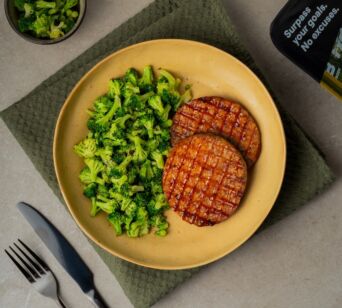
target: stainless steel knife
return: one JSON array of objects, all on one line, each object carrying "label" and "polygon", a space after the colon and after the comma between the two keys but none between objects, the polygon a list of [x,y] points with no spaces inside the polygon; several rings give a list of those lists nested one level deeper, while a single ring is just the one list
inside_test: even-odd
[{"label": "stainless steel knife", "polygon": [[16,205],[17,207],[30,224],[41,239],[58,261],[75,281],[93,304],[97,307],[102,308],[106,308],[108,307],[98,292],[95,288],[93,278],[93,274],[72,246],[54,225],[38,211],[28,204],[21,202]]}]

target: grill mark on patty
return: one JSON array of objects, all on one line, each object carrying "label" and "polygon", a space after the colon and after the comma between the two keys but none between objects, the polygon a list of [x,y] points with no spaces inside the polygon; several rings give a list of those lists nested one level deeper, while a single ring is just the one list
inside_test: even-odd
[{"label": "grill mark on patty", "polygon": [[[184,194],[184,193],[186,186],[187,183],[190,177],[191,173],[191,172],[187,174],[187,177],[185,182],[184,183],[182,191],[180,198],[181,199]],[[191,160],[191,164],[190,168],[194,165],[196,158],[197,157],[201,147],[201,144],[196,151],[196,153],[195,158]],[[177,206],[176,205],[175,209],[176,211],[179,205],[178,203]],[[189,198],[191,197],[190,195]]]}]

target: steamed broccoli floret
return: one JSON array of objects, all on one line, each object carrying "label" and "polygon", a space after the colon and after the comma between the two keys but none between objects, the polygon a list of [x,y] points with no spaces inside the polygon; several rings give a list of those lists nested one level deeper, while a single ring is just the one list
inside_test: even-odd
[{"label": "steamed broccoli floret", "polygon": [[84,167],[81,171],[79,177],[80,181],[85,184],[89,184],[97,182],[96,181],[97,177],[93,177],[88,167]]},{"label": "steamed broccoli floret", "polygon": [[169,128],[171,127],[173,123],[171,119],[169,119],[163,122],[160,122],[160,125],[164,128]]},{"label": "steamed broccoli floret", "polygon": [[176,91],[172,90],[163,90],[163,91],[160,95],[163,102],[172,106],[173,111],[177,111],[181,103],[181,99],[180,94]]},{"label": "steamed broccoli floret", "polygon": [[[122,128],[116,123],[113,123],[113,121],[108,131],[104,134],[103,133],[103,137],[111,140],[122,139],[123,139],[125,134]],[[115,146],[111,143],[107,144],[110,145]]]},{"label": "steamed broccoli floret", "polygon": [[97,184],[95,183],[90,183],[90,184],[84,187],[83,194],[88,198],[95,197],[96,195],[97,188]]},{"label": "steamed broccoli floret", "polygon": [[99,116],[103,116],[104,115],[109,111],[113,104],[113,102],[106,96],[101,96],[93,104],[95,112],[99,114]]},{"label": "steamed broccoli floret", "polygon": [[[66,16],[72,18],[77,18],[79,14],[78,13],[77,11],[74,11],[70,9],[69,8],[66,12]],[[52,14],[50,13],[51,11],[50,9],[49,13]],[[53,8],[52,10],[54,10]]]},{"label": "steamed broccoli floret", "polygon": [[166,198],[164,194],[158,194],[155,198],[155,209],[158,210],[159,210],[163,208],[168,208],[169,206],[167,202]]},{"label": "steamed broccoli floret", "polygon": [[126,83],[130,83],[135,86],[139,85],[138,84],[139,76],[138,71],[133,68],[131,68],[127,70],[125,74],[125,79]]},{"label": "steamed broccoli floret", "polygon": [[139,96],[137,94],[133,94],[127,97],[126,98],[124,102],[124,107],[126,110],[126,112],[130,113],[133,111],[139,110],[143,110],[144,106],[144,104],[139,100]]},{"label": "steamed broccoli floret", "polygon": [[154,133],[153,132],[155,119],[154,119],[153,115],[149,114],[147,114],[145,115],[139,119],[142,125],[146,128],[148,136],[150,139],[153,138]]},{"label": "steamed broccoli floret", "polygon": [[[104,185],[111,183],[110,179],[108,175],[108,168],[106,165],[105,168],[99,175],[98,180],[97,178],[97,183],[102,186],[106,186]],[[112,164],[113,163],[112,161],[108,164]]]},{"label": "steamed broccoli floret", "polygon": [[47,37],[49,36],[50,24],[48,16],[45,15],[45,14],[41,14],[43,15],[37,16],[36,20],[32,23],[31,29],[38,35],[36,36]]},{"label": "steamed broccoli floret", "polygon": [[124,227],[127,233],[127,230],[129,230],[130,226],[133,221],[133,217],[128,216],[124,215]]},{"label": "steamed broccoli floret", "polygon": [[185,91],[181,97],[180,93],[177,90],[179,81],[175,78],[168,72],[164,70],[160,70],[160,75],[162,76],[158,79],[157,86],[157,91],[158,95],[160,95],[163,102],[171,105],[173,110],[175,111],[179,108],[181,104],[188,101],[192,99],[191,95],[190,86],[187,86]]},{"label": "steamed broccoli floret", "polygon": [[121,101],[119,96],[115,96],[114,103],[108,113],[96,121],[96,124],[101,127],[107,127],[109,126],[109,122],[113,117],[114,116],[116,111],[121,107]]},{"label": "steamed broccoli floret", "polygon": [[133,155],[133,161],[138,162],[142,162],[146,160],[147,156],[147,152],[144,150],[142,144],[145,142],[138,136],[136,136],[128,135],[128,138],[134,143],[135,147],[135,151]]},{"label": "steamed broccoli floret", "polygon": [[103,143],[105,146],[117,147],[119,146],[121,150],[122,148],[127,146],[127,141],[125,139],[119,138],[113,137],[115,138],[109,139],[105,139],[104,138]]},{"label": "steamed broccoli floret", "polygon": [[137,206],[133,200],[127,197],[125,197],[121,202],[121,208],[120,206],[121,211],[125,212],[125,214],[129,217],[134,217],[135,214],[137,209]]},{"label": "steamed broccoli floret", "polygon": [[131,167],[130,167],[127,174],[128,178],[128,182],[129,184],[133,184],[135,181],[138,175],[138,171],[137,167],[133,166]]},{"label": "steamed broccoli floret", "polygon": [[20,17],[18,21],[18,28],[20,32],[28,32],[32,30],[33,30],[33,23],[35,19],[33,16],[31,16],[27,18],[23,17]]},{"label": "steamed broccoli floret", "polygon": [[114,176],[112,172],[111,173],[111,177],[112,175],[111,181],[116,190],[120,192],[121,187],[126,183],[127,183],[128,179],[127,175],[122,175],[119,177],[118,177],[119,175],[118,174],[114,174]]},{"label": "steamed broccoli floret", "polygon": [[63,29],[65,33],[69,32],[74,26],[75,24],[75,20],[72,18],[67,18],[69,19],[64,19],[63,22],[64,22]]},{"label": "steamed broccoli floret", "polygon": [[109,222],[113,225],[115,232],[117,236],[121,235],[123,232],[123,228],[122,228],[125,221],[124,215],[119,213],[120,212],[112,212],[108,217]]},{"label": "steamed broccoli floret", "polygon": [[[139,96],[140,102],[141,100],[144,104],[145,105],[147,101],[148,101],[150,97],[154,95],[154,92],[150,91],[151,92],[148,92],[144,94]],[[149,111],[145,110],[144,110],[146,114]]]},{"label": "steamed broccoli floret", "polygon": [[158,168],[154,166],[153,165],[153,170],[154,174],[153,181],[154,181],[160,184],[161,187],[163,172],[163,170]]},{"label": "steamed broccoli floret", "polygon": [[72,8],[78,4],[78,0],[66,0],[64,7],[64,9],[65,11]]},{"label": "steamed broccoli floret", "polygon": [[181,95],[181,100],[180,98],[181,104],[189,102],[192,98],[191,87],[191,85],[187,85],[185,88],[185,92]]},{"label": "steamed broccoli floret", "polygon": [[51,24],[50,29],[49,35],[50,39],[55,39],[63,36],[64,34],[63,30],[62,29],[64,25],[64,22],[60,22],[58,26],[54,25],[54,23]]},{"label": "steamed broccoli floret", "polygon": [[108,188],[104,185],[97,185],[97,195],[103,197],[108,198],[109,196],[109,192]]},{"label": "steamed broccoli floret", "polygon": [[97,177],[98,173],[104,170],[104,166],[102,162],[98,160],[91,158],[86,158],[84,161],[86,165],[86,167],[82,169],[81,173],[80,174],[80,179],[84,184],[88,184],[98,182]]},{"label": "steamed broccoli floret", "polygon": [[127,157],[121,156],[124,157],[122,161],[120,162],[118,166],[113,167],[110,171],[110,175],[116,177],[116,178],[121,177],[121,176],[126,174],[127,172],[127,168],[128,166],[131,162],[133,158],[132,156],[125,156]]},{"label": "steamed broccoli floret", "polygon": [[96,140],[91,138],[87,138],[85,139],[73,147],[75,153],[76,153],[80,156],[86,158],[93,158],[97,150],[96,141]]},{"label": "steamed broccoli floret", "polygon": [[139,81],[139,86],[142,90],[144,92],[152,92],[155,90],[154,83],[153,84],[154,78],[153,71],[151,66],[146,66],[143,71],[143,74]]},{"label": "steamed broccoli floret", "polygon": [[149,105],[154,109],[156,113],[160,116],[164,114],[164,109],[163,104],[160,97],[161,96],[155,95],[151,97],[150,97],[148,101]]},{"label": "steamed broccoli floret", "polygon": [[160,96],[156,95],[154,95],[148,100],[149,104],[155,111],[159,118],[162,123],[165,122],[167,122],[169,117],[169,113],[172,108],[171,105],[167,105],[164,107]]},{"label": "steamed broccoli floret", "polygon": [[108,164],[111,160],[113,153],[113,149],[111,147],[105,146],[105,147],[97,149],[95,153],[95,155],[100,157],[102,161],[106,164]]},{"label": "steamed broccoli floret", "polygon": [[155,196],[155,197],[148,202],[147,208],[150,215],[155,215],[162,212],[165,209],[169,207],[165,195],[162,193]]},{"label": "steamed broccoli floret", "polygon": [[[171,105],[166,105],[162,114],[159,115],[159,119],[160,118],[162,124],[168,121],[170,121],[171,121],[171,125],[172,125],[172,122],[169,118],[169,113],[172,108]],[[169,127],[169,124],[166,124],[166,127]],[[170,123],[170,122],[167,122],[169,123]]]},{"label": "steamed broccoli floret", "polygon": [[134,195],[136,193],[140,192],[145,191],[145,187],[142,185],[133,185],[131,186],[130,187],[130,196]]},{"label": "steamed broccoli floret", "polygon": [[112,160],[113,158],[113,160],[116,164],[120,164],[125,160],[126,156],[124,153],[119,153],[117,150],[113,155]]},{"label": "steamed broccoli floret", "polygon": [[137,205],[139,207],[146,207],[148,203],[150,200],[151,196],[149,192],[147,192],[145,191],[135,195],[133,200]]},{"label": "steamed broccoli floret", "polygon": [[125,196],[119,192],[113,187],[110,190],[109,188],[109,193],[110,197],[114,199],[120,204],[121,204],[122,200],[127,197]]},{"label": "steamed broccoli floret", "polygon": [[127,115],[121,117],[117,117],[113,122],[115,124],[119,127],[121,128],[125,128],[125,125],[126,121],[132,118],[132,116],[128,114],[125,114]]},{"label": "steamed broccoli floret", "polygon": [[175,78],[172,74],[167,71],[163,69],[160,69],[159,72],[161,77],[163,77],[167,80],[170,89],[175,90],[177,87],[178,86]]},{"label": "steamed broccoli floret", "polygon": [[148,92],[142,95],[139,95],[135,93],[130,93],[130,95],[125,97],[127,98],[126,99],[124,103],[124,107],[128,110],[126,111],[141,111],[145,112],[146,107],[146,103],[150,97],[154,95],[154,93],[152,92]]},{"label": "steamed broccoli floret", "polygon": [[162,194],[163,192],[161,181],[158,178],[158,180],[154,177],[153,181],[151,181],[150,185],[152,194],[155,195]]},{"label": "steamed broccoli floret", "polygon": [[116,207],[118,206],[117,202],[113,199],[108,199],[104,197],[102,197],[101,200],[95,200],[96,207],[109,214],[115,211]]},{"label": "steamed broccoli floret", "polygon": [[159,169],[163,169],[164,167],[164,163],[163,156],[159,151],[155,151],[151,153],[151,156],[154,161],[155,161],[156,165]]},{"label": "steamed broccoli floret", "polygon": [[115,80],[110,80],[109,85],[109,89],[108,93],[111,98],[115,98],[113,97],[118,96],[122,95],[122,93],[123,83],[121,79],[113,79]]},{"label": "steamed broccoli floret", "polygon": [[146,148],[148,152],[152,152],[158,148],[160,143],[159,140],[158,136],[154,136],[154,138],[153,139],[149,139],[146,143]]},{"label": "steamed broccoli floret", "polygon": [[170,90],[170,86],[167,79],[164,77],[160,77],[157,82],[157,94],[161,96],[162,96],[162,95],[164,91],[169,92]]},{"label": "steamed broccoli floret", "polygon": [[173,106],[174,111],[178,110],[179,107],[192,99],[192,94],[190,88],[190,87],[186,89],[186,90],[180,97],[178,92],[176,96],[175,93],[166,95],[166,93],[164,93],[164,94]]},{"label": "steamed broccoli floret", "polygon": [[149,228],[148,213],[144,207],[139,207],[137,210],[136,216],[136,220],[130,224],[130,225],[127,231],[127,235],[130,237],[135,237],[142,236],[148,233],[149,232]]},{"label": "steamed broccoli floret", "polygon": [[90,131],[96,133],[94,132],[101,133],[105,131],[108,130],[108,127],[97,124],[97,119],[95,118],[90,118],[87,122],[87,126]]},{"label": "steamed broccoli floret", "polygon": [[135,85],[130,82],[126,82],[124,85],[123,90],[123,95],[126,99],[126,100],[132,96],[140,93],[140,91],[139,87]]},{"label": "steamed broccoli floret", "polygon": [[34,12],[34,8],[33,4],[28,3],[24,3],[24,4],[23,8],[25,12],[24,17],[27,18],[31,16]]},{"label": "steamed broccoli floret", "polygon": [[162,129],[159,136],[160,136],[162,142],[169,142],[171,138],[170,131],[167,129]]},{"label": "steamed broccoli floret", "polygon": [[150,180],[154,177],[154,173],[152,168],[151,161],[147,160],[141,165],[139,172],[139,175],[140,177],[143,181]]},{"label": "steamed broccoli floret", "polygon": [[155,216],[152,216],[151,219],[151,225],[157,229],[155,232],[155,234],[162,237],[167,235],[168,223],[163,215],[159,214]]},{"label": "steamed broccoli floret", "polygon": [[96,199],[95,197],[91,197],[91,208],[90,215],[92,216],[96,216],[96,215],[100,210],[100,209],[97,205]]},{"label": "steamed broccoli floret", "polygon": [[158,145],[158,149],[160,153],[162,153],[165,157],[169,153],[171,146],[170,147],[170,142],[165,140],[161,140]]}]

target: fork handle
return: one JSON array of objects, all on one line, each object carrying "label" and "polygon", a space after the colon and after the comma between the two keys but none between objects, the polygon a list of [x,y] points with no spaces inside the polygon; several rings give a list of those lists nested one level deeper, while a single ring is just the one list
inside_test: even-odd
[{"label": "fork handle", "polygon": [[94,288],[86,293],[86,294],[88,298],[95,306],[95,307],[100,308],[109,308],[97,290]]}]

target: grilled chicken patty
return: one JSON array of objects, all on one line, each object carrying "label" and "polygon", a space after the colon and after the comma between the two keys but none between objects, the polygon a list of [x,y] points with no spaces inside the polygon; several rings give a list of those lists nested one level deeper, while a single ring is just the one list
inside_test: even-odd
[{"label": "grilled chicken patty", "polygon": [[234,213],[238,206],[245,190],[247,178],[247,169],[245,161],[239,152],[225,139],[219,136],[211,134],[196,134],[180,141],[173,147],[166,162],[163,174],[163,189],[170,205],[185,221],[198,226],[214,225],[225,220]]},{"label": "grilled chicken patty", "polygon": [[236,146],[246,160],[248,167],[250,167],[255,163],[259,156],[261,147],[261,139],[259,130],[256,123],[250,114],[239,104],[220,97],[201,97],[190,102],[184,105],[178,110],[173,119],[173,124],[171,130],[171,141],[173,146],[183,139],[197,133],[209,133],[219,134],[228,139],[232,144]]}]

